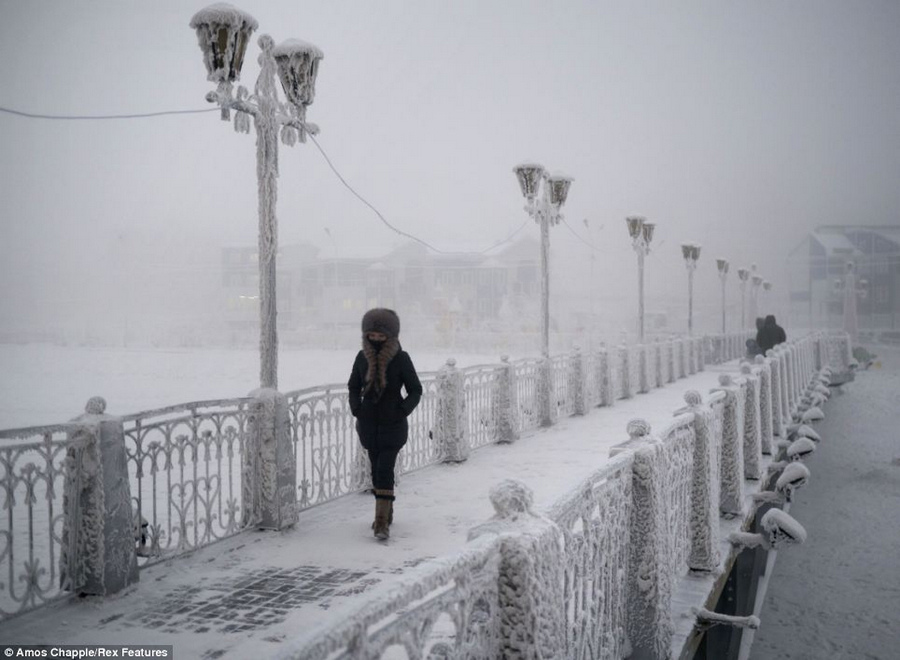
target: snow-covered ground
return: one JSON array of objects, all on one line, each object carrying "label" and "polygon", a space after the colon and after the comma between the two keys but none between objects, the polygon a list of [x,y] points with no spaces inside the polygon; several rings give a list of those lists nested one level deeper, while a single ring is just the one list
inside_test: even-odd
[{"label": "snow-covered ground", "polygon": [[826,418],[815,427],[823,438],[817,451],[805,461],[812,474],[808,486],[797,492],[790,512],[809,532],[805,545],[779,550],[760,616],[761,628],[755,633],[750,658],[760,660],[792,659],[799,660],[874,658],[900,658],[900,434],[897,429],[900,394],[900,347],[870,347],[882,365],[861,373],[826,405]]},{"label": "snow-covered ground", "polygon": [[[259,353],[252,349],[150,349],[69,347],[46,344],[0,344],[0,429],[61,423],[83,413],[87,399],[98,394],[107,400],[109,414],[127,414],[193,401],[242,397],[259,385]],[[280,349],[279,354],[279,389],[284,392],[317,385],[346,382],[355,356],[353,350]],[[440,368],[452,354],[418,350],[413,346],[404,346],[410,353],[418,371],[434,371]],[[460,367],[499,361],[499,355],[453,353]]]}]

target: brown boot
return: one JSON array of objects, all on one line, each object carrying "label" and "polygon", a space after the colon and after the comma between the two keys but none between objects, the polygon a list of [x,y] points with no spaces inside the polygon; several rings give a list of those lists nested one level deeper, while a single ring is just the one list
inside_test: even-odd
[{"label": "brown boot", "polygon": [[374,523],[374,536],[379,540],[386,540],[389,538],[388,513],[390,502],[384,499],[376,499],[376,515]]}]

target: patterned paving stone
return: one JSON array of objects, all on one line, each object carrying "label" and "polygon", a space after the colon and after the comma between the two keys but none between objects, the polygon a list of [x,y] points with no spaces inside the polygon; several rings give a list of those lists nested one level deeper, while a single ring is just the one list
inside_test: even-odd
[{"label": "patterned paving stone", "polygon": [[[327,610],[331,598],[359,594],[381,580],[366,572],[310,566],[288,568],[269,568],[242,572],[232,578],[209,585],[181,587],[166,594],[138,612],[125,617],[118,615],[108,617],[100,622],[100,629],[112,624],[158,630],[162,632],[207,632],[238,633],[267,627],[282,622],[291,610],[313,603]],[[211,650],[210,658],[216,657]]]}]

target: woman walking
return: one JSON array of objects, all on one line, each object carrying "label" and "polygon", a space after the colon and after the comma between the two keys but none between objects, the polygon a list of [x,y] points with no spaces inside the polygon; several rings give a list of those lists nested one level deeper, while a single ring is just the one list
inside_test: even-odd
[{"label": "woman walking", "polygon": [[[420,402],[422,388],[410,356],[402,349],[399,342],[400,320],[395,311],[384,308],[374,308],[365,313],[362,320],[362,349],[356,356],[348,384],[350,409],[356,420],[356,427],[359,438],[370,459],[375,500],[374,536],[380,540],[389,539],[389,527],[393,519],[394,485],[394,472],[397,455],[408,439],[408,424],[406,418]],[[406,396],[402,396],[401,387],[405,388]]]}]

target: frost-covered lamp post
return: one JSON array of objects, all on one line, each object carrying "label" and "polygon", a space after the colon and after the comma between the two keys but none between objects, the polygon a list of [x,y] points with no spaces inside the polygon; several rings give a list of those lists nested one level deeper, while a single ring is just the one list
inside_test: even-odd
[{"label": "frost-covered lamp post", "polygon": [[[207,94],[206,99],[221,106],[221,120],[230,120],[230,109],[236,110],[234,125],[236,131],[249,133],[250,117],[254,119],[257,137],[257,163],[259,226],[260,346],[260,381],[263,388],[277,388],[276,270],[277,234],[276,206],[278,165],[278,135],[280,130],[282,142],[289,146],[306,140],[306,133],[318,134],[318,126],[306,122],[306,108],[313,102],[318,65],[324,54],[314,45],[296,40],[288,40],[276,46],[271,36],[263,35],[257,40],[262,52],[259,56],[260,72],[252,95],[241,85],[233,94],[233,83],[239,79],[247,44],[258,25],[252,16],[228,4],[218,3],[198,11],[189,24],[196,31],[210,81],[217,83],[217,90]],[[280,102],[275,85],[276,73],[279,78],[288,101]]]},{"label": "frost-covered lamp post", "polygon": [[633,248],[638,256],[638,290],[639,296],[638,307],[639,329],[639,342],[644,344],[644,261],[646,256],[650,251],[650,245],[656,224],[647,222],[643,216],[627,216],[626,221],[629,234],[632,239]]},{"label": "frost-covered lamp post", "polygon": [[754,273],[755,268],[755,264],[752,266],[751,275],[750,316],[753,321],[759,317],[759,290],[763,281],[762,277]]},{"label": "frost-covered lamp post", "polygon": [[739,268],[738,270],[739,284],[741,292],[741,332],[745,331],[747,327],[746,322],[745,304],[746,300],[746,288],[750,273],[748,269],[744,268]]},{"label": "frost-covered lamp post", "polygon": [[563,217],[560,210],[566,201],[569,189],[573,179],[560,175],[548,175],[542,165],[530,163],[517,165],[513,170],[516,175],[523,195],[526,199],[525,211],[540,225],[541,233],[541,352],[544,357],[549,357],[549,226],[558,224]]},{"label": "frost-covered lamp post", "polygon": [[729,269],[729,263],[726,259],[718,258],[716,260],[718,273],[721,283],[721,300],[722,306],[721,331],[724,337],[726,331],[726,282]]},{"label": "frost-covered lamp post", "polygon": [[688,335],[692,337],[693,331],[693,287],[694,273],[696,269],[700,254],[701,249],[700,245],[686,243],[681,245],[682,253],[686,265],[688,276]]},{"label": "frost-covered lamp post", "polygon": [[858,319],[857,298],[865,299],[868,293],[868,283],[866,279],[857,280],[853,262],[847,262],[845,274],[842,280],[835,280],[835,293],[842,294],[843,310],[842,328],[850,337],[852,346],[858,345]]}]

